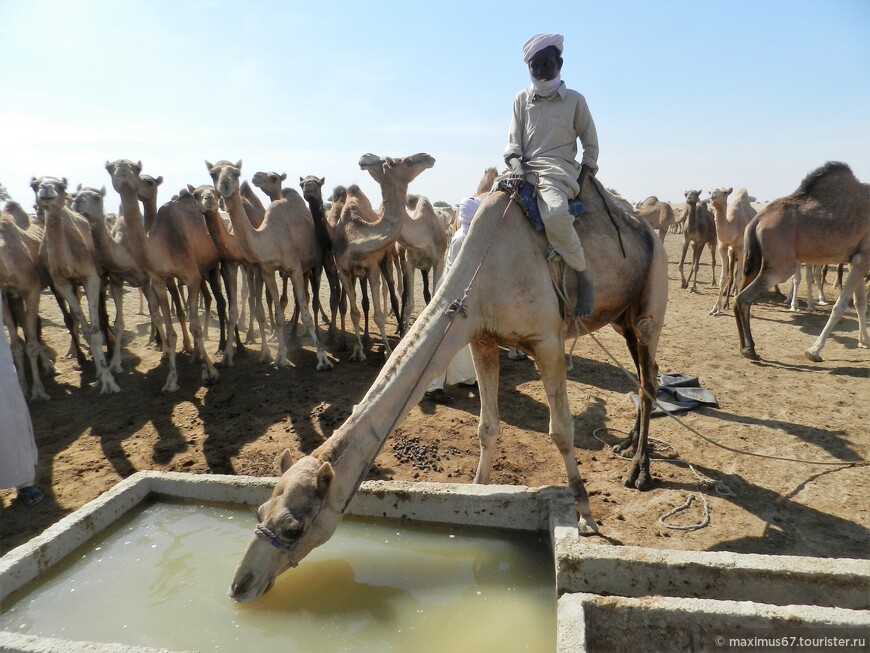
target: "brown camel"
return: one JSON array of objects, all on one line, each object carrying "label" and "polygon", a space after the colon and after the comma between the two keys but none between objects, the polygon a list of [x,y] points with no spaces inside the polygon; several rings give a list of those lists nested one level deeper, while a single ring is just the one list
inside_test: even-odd
[{"label": "brown camel", "polygon": [[12,218],[18,227],[25,230],[31,227],[30,218],[19,203],[13,200],[7,200],[3,208],[2,213],[7,215]]},{"label": "brown camel", "polygon": [[[712,285],[716,285],[716,230],[713,218],[704,202],[699,202],[700,190],[689,190],[684,193],[686,200],[687,208],[685,221],[686,225],[683,234],[684,241],[679,266],[681,278],[681,288],[687,288],[690,280],[694,277],[693,283],[690,292],[697,292],[697,275],[700,259],[705,246],[709,246],[711,255]],[[686,254],[691,243],[693,249],[692,262],[688,279],[684,273],[684,265]]]},{"label": "brown camel", "polygon": [[674,211],[669,203],[660,201],[656,196],[649,196],[637,206],[636,213],[646,220],[658,232],[661,240],[663,243],[670,227],[674,224]]},{"label": "brown camel", "polygon": [[[417,319],[346,422],[318,448],[293,464],[286,450],[281,459],[282,476],[268,501],[259,507],[257,530],[234,574],[229,594],[237,601],[249,601],[263,594],[282,571],[295,566],[315,547],[330,539],[345,509],[391,431],[420,399],[432,378],[443,370],[458,349],[471,342],[481,396],[481,458],[474,481],[485,484],[489,477],[499,431],[498,396],[499,344],[520,346],[533,354],[544,384],[550,407],[550,435],[561,453],[585,533],[597,530],[574,455],[574,428],[567,394],[565,340],[572,323],[570,316],[574,303],[573,275],[566,275],[569,285],[567,306],[560,306],[546,258],[547,238],[536,230],[506,193],[496,191],[483,200],[458,256],[429,305]],[[596,330],[610,324],[624,336],[640,376],[640,400],[632,433],[616,450],[636,449],[625,485],[643,489],[651,484],[647,446],[649,420],[656,391],[656,353],[667,302],[667,256],[659,239],[646,222],[611,206],[618,234],[602,201],[603,191],[597,178],[587,178],[581,198],[589,213],[575,223],[592,269],[595,302],[593,314],[581,321],[580,332]]]},{"label": "brown camel", "polygon": [[[39,340],[39,306],[42,290],[49,285],[50,277],[39,256],[39,249],[43,230],[27,225],[24,229],[19,224],[19,218],[4,209],[0,217],[0,291],[4,305],[3,317],[9,333],[10,345],[20,384],[25,397],[35,400],[50,400],[41,379],[40,366],[44,374],[52,374],[54,370],[52,355]],[[31,388],[28,392],[24,362],[25,353],[29,361],[32,379]],[[23,345],[18,333],[19,325],[24,335]]]},{"label": "brown camel", "polygon": [[160,334],[170,371],[160,392],[168,394],[179,389],[176,362],[176,334],[172,324],[167,295],[167,281],[177,276],[189,289],[189,322],[194,342],[195,351],[201,363],[203,383],[210,384],[216,382],[219,376],[205,349],[198,312],[201,281],[210,271],[216,270],[219,259],[218,252],[208,232],[194,199],[185,188],[177,198],[166,203],[158,210],[151,232],[145,233],[144,220],[139,208],[141,162],[122,159],[105,163],[114,189],[121,197],[124,220],[128,234],[130,249],[138,265],[148,273],[164,319],[165,336]]},{"label": "brown camel", "polygon": [[[250,272],[252,268],[244,254],[236,236],[227,226],[219,209],[221,196],[212,185],[205,185],[195,188],[189,184],[188,189],[197,201],[198,208],[204,217],[208,231],[219,253],[222,269],[222,274],[227,291],[229,303],[227,332],[228,336],[221,365],[229,367],[233,365],[234,352],[237,345],[237,326],[239,319],[238,288],[238,274],[240,267],[244,269],[251,287],[259,287],[263,285],[258,270],[256,281]],[[261,298],[257,296],[253,311],[259,324],[261,348],[260,360],[265,363],[271,360],[265,329],[265,318]]]},{"label": "brown camel", "polygon": [[[280,200],[272,202],[268,208],[262,225],[255,229],[246,215],[240,194],[241,160],[234,164],[225,159],[214,164],[205,162],[216,188],[226,203],[238,242],[246,258],[260,266],[265,283],[275,305],[280,305],[274,274],[278,272],[289,277],[292,284],[295,299],[300,307],[302,321],[316,348],[317,370],[325,370],[334,367],[322,347],[316,323],[308,310],[304,274],[322,263],[322,253],[317,243],[313,218],[301,197],[294,189],[287,189]],[[278,349],[275,363],[280,367],[287,366],[283,311],[276,310]]]},{"label": "brown camel", "polygon": [[719,294],[716,302],[709,315],[716,315],[729,306],[729,298],[732,282],[736,288],[741,287],[743,272],[743,250],[744,234],[746,227],[757,212],[752,206],[746,188],[741,188],[736,192],[730,204],[727,197],[732,193],[733,188],[711,190],[711,201],[715,222],[720,263]]},{"label": "brown camel", "polygon": [[[106,363],[102,347],[104,342],[99,307],[103,270],[97,259],[93,240],[87,220],[67,206],[67,180],[50,177],[33,178],[30,187],[35,191],[38,206],[43,209],[45,217],[45,228],[39,251],[40,259],[48,271],[55,289],[66,302],[75,320],[81,327],[90,347],[90,352],[95,364],[97,381],[101,394],[119,392],[119,387]],[[88,320],[84,314],[75,286],[79,284],[83,286],[88,305]]]},{"label": "brown camel", "polygon": [[743,286],[735,300],[735,312],[742,355],[753,360],[758,359],[750,327],[750,309],[760,294],[775,284],[785,281],[794,273],[797,261],[813,264],[849,263],[850,269],[828,320],[817,340],[805,353],[811,361],[821,362],[821,351],[834,327],[848,308],[849,300],[853,295],[859,323],[858,347],[865,348],[870,344],[866,321],[867,296],[862,281],[870,271],[870,184],[860,182],[845,163],[829,162],[808,175],[792,195],[772,201],[750,222],[745,235],[746,255]]},{"label": "brown camel", "polygon": [[115,338],[111,361],[108,367],[115,372],[121,372],[121,350],[125,325],[124,321],[123,300],[125,282],[141,290],[146,297],[153,328],[156,329],[159,319],[159,306],[148,275],[135,261],[125,238],[114,239],[106,222],[104,210],[104,199],[107,189],[84,188],[80,186],[73,198],[72,209],[85,217],[89,223],[97,257],[104,271],[115,304],[115,319],[113,327]]}]

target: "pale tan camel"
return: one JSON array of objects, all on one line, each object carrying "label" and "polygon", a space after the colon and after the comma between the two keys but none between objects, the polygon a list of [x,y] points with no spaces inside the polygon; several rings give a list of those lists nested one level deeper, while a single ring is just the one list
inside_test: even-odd
[{"label": "pale tan camel", "polygon": [[[713,217],[707,208],[706,203],[699,200],[701,190],[690,190],[684,192],[687,207],[682,251],[678,268],[681,276],[681,288],[687,288],[690,280],[694,278],[690,292],[697,293],[697,275],[700,259],[705,246],[709,246],[711,257],[712,279],[712,285],[716,286],[716,229]],[[691,244],[693,249],[692,261],[688,278],[684,275],[684,264],[687,251]]]},{"label": "pale tan camel", "polygon": [[[294,189],[287,189],[280,200],[272,202],[268,208],[262,225],[255,230],[246,216],[240,193],[241,160],[234,164],[225,159],[214,164],[205,162],[216,188],[226,203],[238,242],[246,258],[260,266],[268,290],[276,307],[280,304],[274,274],[278,272],[290,278],[296,300],[300,307],[301,319],[316,349],[317,370],[331,369],[334,365],[328,358],[317,333],[318,327],[308,310],[304,274],[322,263],[322,252],[317,244],[313,218],[301,197]],[[280,367],[287,366],[283,311],[276,310],[278,349],[275,362]]]},{"label": "pale tan camel", "polygon": [[94,242],[96,254],[103,269],[111,291],[115,307],[115,318],[113,329],[115,341],[109,366],[113,372],[122,372],[121,353],[125,325],[123,306],[124,284],[126,283],[141,290],[146,298],[153,329],[159,322],[159,305],[151,285],[150,277],[136,262],[124,237],[114,238],[106,222],[104,210],[104,199],[107,189],[85,188],[79,187],[73,197],[72,208],[88,220]]},{"label": "pale tan camel", "polygon": [[201,380],[207,384],[217,382],[219,375],[206,351],[198,313],[200,288],[203,277],[216,268],[220,257],[198,210],[195,200],[186,189],[176,198],[164,204],[157,212],[152,229],[146,234],[144,227],[144,220],[139,208],[141,162],[121,159],[105,163],[114,188],[121,198],[130,249],[137,264],[148,273],[163,316],[165,333],[160,334],[170,371],[160,392],[169,393],[179,390],[176,362],[176,334],[172,324],[167,295],[167,280],[177,277],[187,285],[189,294],[189,322],[194,342],[195,351],[201,362]]},{"label": "pale tan camel", "polygon": [[[205,185],[195,188],[189,184],[188,189],[196,199],[199,210],[205,218],[206,226],[220,255],[223,277],[229,299],[228,322],[227,328],[228,336],[221,364],[228,367],[233,365],[234,352],[237,345],[236,328],[239,320],[238,281],[239,268],[244,266],[247,275],[251,268],[234,232],[227,226],[219,209],[221,196],[213,186]],[[265,317],[261,297],[257,297],[253,312],[259,325],[261,349],[260,362],[269,362],[271,358],[265,330]],[[251,287],[262,287],[262,281],[259,277]],[[254,278],[248,274],[249,281]]]},{"label": "pale tan camel", "polygon": [[662,242],[664,241],[669,229],[674,223],[674,211],[669,203],[660,201],[656,196],[649,196],[638,205],[636,212],[650,224],[657,231]]},{"label": "pale tan camel", "polygon": [[[42,234],[41,228],[32,227],[28,224],[24,229],[19,224],[19,218],[4,209],[0,217],[0,289],[4,304],[4,319],[9,333],[10,345],[20,384],[25,397],[35,400],[50,400],[39,373],[54,374],[53,355],[39,340],[39,306],[42,290],[49,286],[50,278],[48,272],[39,257],[39,250]],[[31,390],[27,388],[24,361],[25,353],[29,362],[32,379]],[[18,334],[19,325],[25,335],[23,344]]]},{"label": "pale tan camel", "polygon": [[745,276],[741,290],[735,300],[735,311],[742,355],[751,359],[758,359],[750,327],[750,308],[761,293],[792,275],[798,261],[813,264],[849,263],[850,270],[828,320],[817,340],[804,354],[815,363],[821,361],[821,351],[834,327],[844,314],[853,295],[859,323],[858,347],[865,348],[870,344],[866,321],[867,296],[862,281],[870,271],[870,184],[861,184],[845,163],[829,162],[808,175],[793,194],[768,203],[746,228],[745,241],[746,251]]},{"label": "pale tan camel", "polygon": [[[55,289],[67,303],[75,320],[80,326],[89,344],[91,356],[95,362],[97,383],[101,394],[119,392],[119,387],[106,363],[103,349],[103,337],[99,306],[103,270],[96,257],[93,239],[86,219],[67,207],[67,180],[50,177],[31,178],[31,187],[35,192],[38,204],[45,212],[45,228],[39,251],[40,259],[48,271]],[[88,305],[88,318],[86,318],[74,286],[79,284],[83,286]]]},{"label": "pale tan camel", "polygon": [[716,303],[709,314],[716,315],[729,306],[729,298],[732,280],[735,288],[741,288],[743,273],[743,245],[745,229],[757,212],[752,206],[746,189],[742,188],[737,191],[729,205],[728,198],[734,188],[722,188],[711,191],[711,203],[715,221],[717,241],[720,263],[719,293]]},{"label": "pale tan camel", "polygon": [[[432,378],[443,370],[458,349],[471,342],[481,396],[481,458],[474,481],[487,483],[499,432],[498,396],[499,344],[518,345],[532,352],[544,384],[550,407],[550,435],[561,453],[585,534],[597,530],[574,455],[574,427],[567,394],[565,340],[571,326],[575,292],[574,275],[565,275],[570,286],[567,306],[560,306],[546,258],[548,244],[545,235],[536,231],[507,193],[495,192],[482,202],[458,256],[429,305],[422,312],[346,422],[321,446],[292,465],[287,450],[280,459],[282,476],[268,501],[258,507],[258,528],[234,574],[229,594],[237,601],[249,601],[263,594],[282,571],[296,566],[312,549],[330,539],[345,509],[391,431],[420,399]],[[587,178],[581,198],[589,213],[576,223],[590,267],[594,270],[594,314],[582,320],[581,332],[597,330],[611,323],[624,337],[640,374],[640,398],[633,432],[616,450],[635,449],[633,462],[624,484],[641,489],[651,484],[647,446],[649,420],[656,391],[656,353],[667,302],[667,256],[659,239],[646,222],[611,207],[626,252],[623,257],[616,230],[593,183],[603,192],[597,179]]]}]

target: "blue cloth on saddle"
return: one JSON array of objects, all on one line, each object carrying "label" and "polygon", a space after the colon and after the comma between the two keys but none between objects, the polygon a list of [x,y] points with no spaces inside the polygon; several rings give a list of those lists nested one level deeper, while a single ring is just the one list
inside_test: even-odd
[{"label": "blue cloth on saddle", "polygon": [[[536,199],[536,185],[526,182],[522,182],[517,195],[519,202],[527,216],[537,231],[544,231],[544,226],[538,205]],[[568,200],[569,213],[576,218],[589,212],[578,198],[573,198]]]}]

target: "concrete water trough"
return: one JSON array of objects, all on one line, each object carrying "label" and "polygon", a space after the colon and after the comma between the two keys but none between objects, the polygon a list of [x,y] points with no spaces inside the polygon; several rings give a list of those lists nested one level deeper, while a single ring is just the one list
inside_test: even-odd
[{"label": "concrete water trough", "polygon": [[[364,482],[346,512],[354,520],[387,520],[398,525],[485,529],[494,534],[537,536],[541,560],[550,568],[551,632],[539,650],[554,649],[560,653],[607,650],[725,650],[716,638],[762,633],[844,633],[850,636],[870,636],[870,561],[757,555],[722,552],[697,552],[611,546],[578,536],[571,493],[563,487],[530,487],[370,481]],[[149,503],[180,501],[255,507],[267,499],[276,479],[141,471],[0,559],[0,618],[43,577],[77,556],[70,555]],[[78,636],[67,640],[7,626],[0,633],[0,652],[55,653],[142,653],[165,650],[118,639],[110,642]],[[229,552],[216,575],[228,587],[239,552]],[[183,650],[235,650],[232,643],[217,647],[194,645]],[[264,598],[290,590],[277,584]],[[307,560],[285,577],[318,563]],[[252,513],[243,530],[251,533],[256,520]],[[266,608],[245,604],[248,616]],[[267,651],[275,644],[266,638],[258,650]],[[306,597],[297,599],[300,612],[307,608]],[[391,626],[401,631],[401,622]],[[233,605],[224,595],[219,599]],[[403,650],[400,644],[389,650]]]}]

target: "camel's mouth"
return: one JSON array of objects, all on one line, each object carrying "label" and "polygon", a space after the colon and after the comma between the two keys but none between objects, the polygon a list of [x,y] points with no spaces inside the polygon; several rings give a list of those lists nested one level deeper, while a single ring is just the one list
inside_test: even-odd
[{"label": "camel's mouth", "polygon": [[40,200],[49,201],[54,199],[58,197],[58,194],[54,188],[50,186],[46,187],[40,187],[37,194],[37,198]]}]

